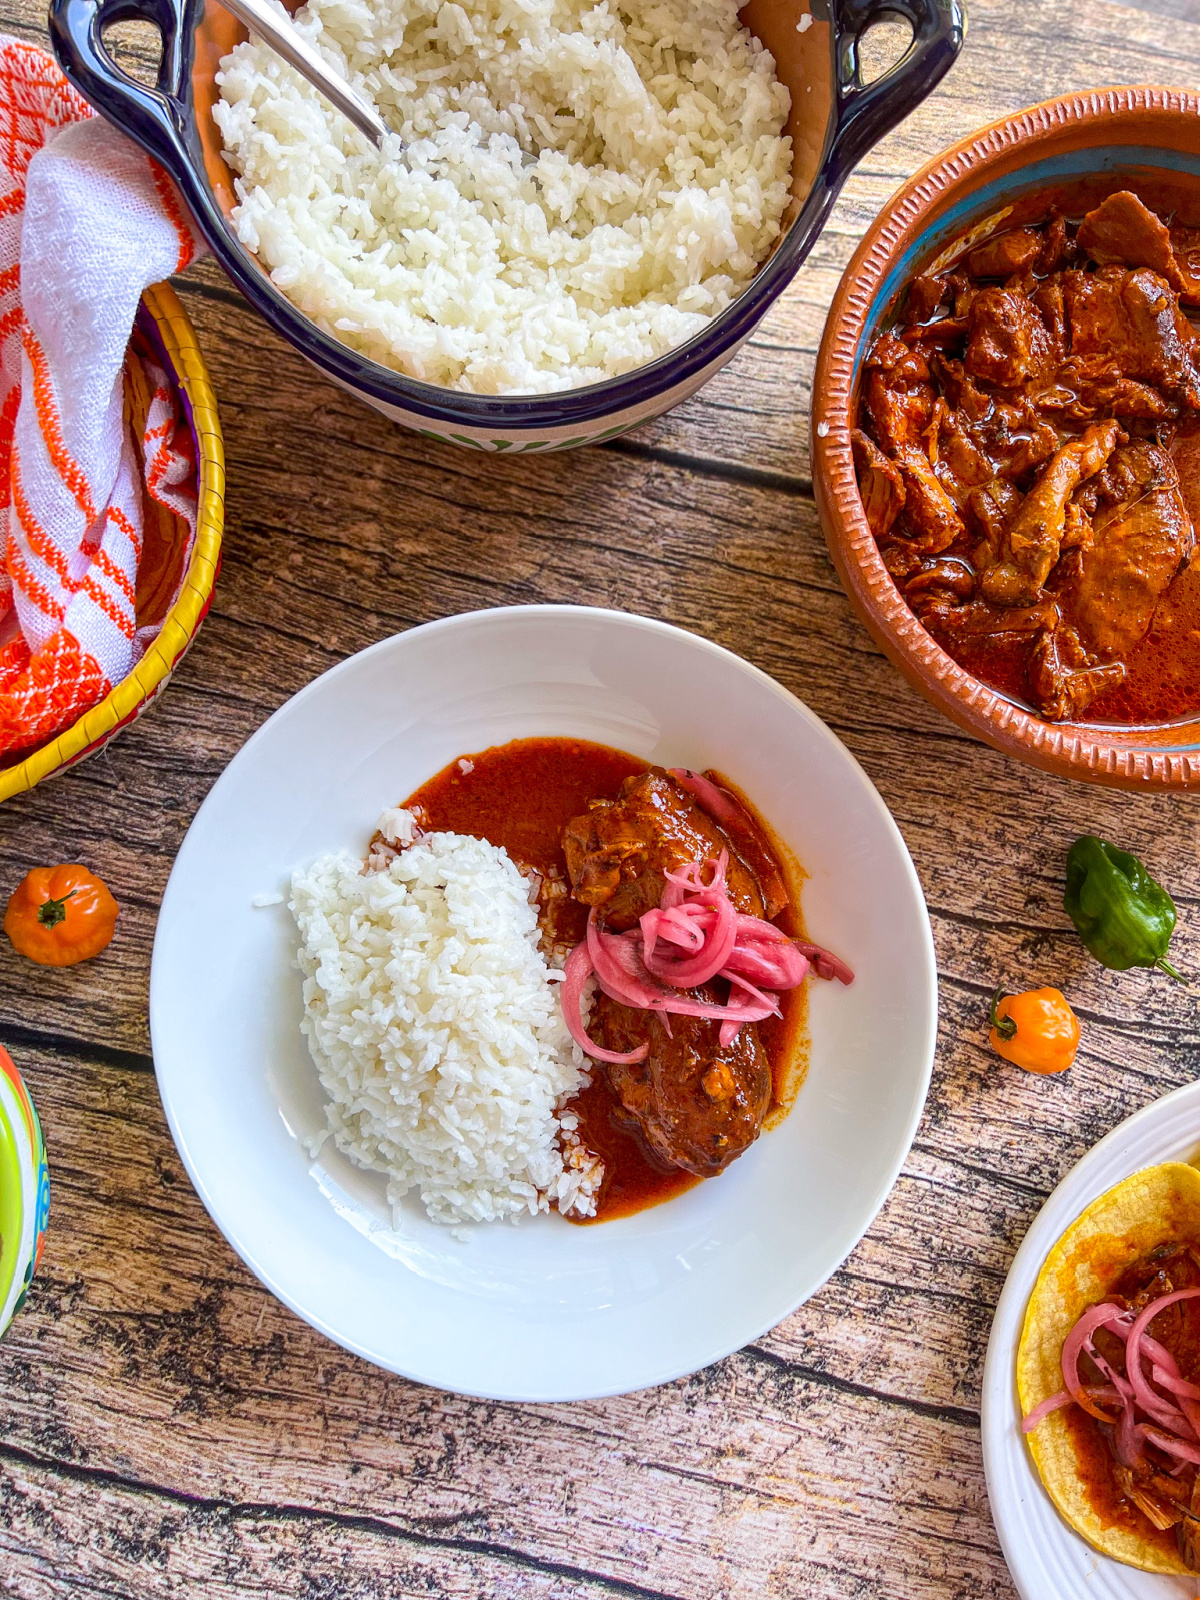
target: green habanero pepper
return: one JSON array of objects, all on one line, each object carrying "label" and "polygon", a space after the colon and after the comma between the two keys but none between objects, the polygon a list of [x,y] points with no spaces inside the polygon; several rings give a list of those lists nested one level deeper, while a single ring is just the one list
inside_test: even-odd
[{"label": "green habanero pepper", "polygon": [[1180,983],[1186,980],[1164,959],[1176,924],[1176,907],[1170,895],[1148,873],[1139,858],[1093,836],[1083,836],[1075,841],[1067,856],[1067,882],[1063,905],[1089,951],[1105,967],[1121,971],[1134,967],[1159,967]]}]

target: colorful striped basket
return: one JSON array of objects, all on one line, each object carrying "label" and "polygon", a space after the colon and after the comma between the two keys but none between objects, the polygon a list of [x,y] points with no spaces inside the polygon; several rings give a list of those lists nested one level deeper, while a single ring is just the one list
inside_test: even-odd
[{"label": "colorful striped basket", "polygon": [[155,641],[131,673],[102,700],[70,727],[14,765],[0,769],[0,802],[26,791],[101,749],[114,735],[138,717],[165,688],[174,669],[191,644],[209,608],[219,567],[224,513],[224,453],[216,403],[192,325],[172,287],[163,282],[146,290],[139,315],[139,330],[179,388],[195,442],[199,478],[197,534],[182,587]]}]

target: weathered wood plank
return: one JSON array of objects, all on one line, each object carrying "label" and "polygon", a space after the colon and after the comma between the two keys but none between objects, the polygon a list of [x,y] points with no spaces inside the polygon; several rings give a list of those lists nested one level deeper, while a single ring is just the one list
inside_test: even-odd
[{"label": "weathered wood plank", "polygon": [[1173,17],[1192,23],[1200,23],[1200,0],[1125,0],[1126,4],[1160,15]]},{"label": "weathered wood plank", "polygon": [[[703,1565],[715,1574],[723,1564],[733,1576],[694,1590],[657,1588],[637,1562],[629,1563],[636,1576],[596,1578],[572,1566],[496,1548],[471,1517],[439,1519],[428,1532],[351,1516],[308,1516],[289,1508],[157,1495],[76,1472],[60,1475],[0,1452],[0,1502],[6,1513],[0,1534],[10,1592],[32,1600],[80,1590],[86,1594],[153,1597],[199,1592],[226,1600],[261,1594],[306,1597],[324,1592],[353,1600],[390,1600],[396,1596],[581,1597],[626,1596],[633,1600],[666,1600],[702,1592],[726,1599],[753,1594],[799,1595],[824,1600],[850,1592],[862,1596],[890,1596],[902,1582],[905,1595],[923,1596],[949,1584],[958,1587],[966,1549],[962,1519],[949,1510],[944,1538],[931,1537],[920,1552],[920,1570],[907,1576],[903,1551],[887,1552],[852,1577],[841,1563],[863,1553],[857,1539],[834,1549],[818,1537],[807,1537],[758,1579],[765,1587],[752,1588],[741,1574],[757,1564],[752,1557],[787,1519],[788,1497],[771,1486],[716,1528]],[[910,1510],[924,1512],[939,1486],[912,1483]],[[890,1488],[896,1462],[885,1458],[873,1464],[876,1489]],[[1007,1593],[1001,1573],[993,1567],[986,1593]],[[843,1501],[830,1508],[836,1513],[858,1508]],[[654,1482],[659,1499],[672,1483]],[[568,1484],[565,1513],[573,1511]]]},{"label": "weathered wood plank", "polygon": [[[980,1487],[972,1421],[990,1312],[1012,1249],[1042,1195],[918,1149],[875,1229],[825,1293],[761,1344],[768,1366],[752,1351],[671,1390],[579,1407],[496,1407],[434,1395],[376,1372],[332,1349],[262,1293],[207,1225],[169,1144],[149,1075],[53,1059],[28,1050],[20,1054],[45,1117],[56,1180],[55,1220],[43,1278],[0,1356],[0,1434],[30,1457],[59,1459],[203,1498],[417,1519],[461,1515],[464,1491],[491,1544],[513,1540],[566,1561],[599,1534],[585,1566],[600,1571],[613,1527],[609,1466],[632,1506],[648,1495],[671,1511],[654,1522],[664,1590],[684,1574],[683,1593],[731,1574],[694,1568],[675,1546],[709,1510],[715,1518],[732,1495],[727,1460],[737,1460],[741,1494],[761,1498],[761,1478],[786,1430],[793,1516],[811,1533],[827,1500],[845,1502],[850,1490],[832,1463],[911,1451],[936,1475],[951,1468]],[[577,1489],[569,1544],[560,1548],[556,1519],[563,1477],[572,1482],[599,1450],[608,1465],[594,1482],[601,1504]],[[533,1534],[508,1524],[503,1503],[518,1482]],[[687,1499],[675,1505],[657,1475],[683,1476]],[[899,1538],[891,1523],[868,1531],[867,1548]],[[471,1439],[471,1451],[445,1451],[450,1439]],[[874,1505],[856,1509],[859,1518],[886,1514]]]},{"label": "weathered wood plank", "polygon": [[144,1489],[86,1469],[64,1472],[0,1447],[0,1552],[6,1592],[25,1600],[58,1600],[65,1594],[151,1598],[202,1593],[211,1600],[242,1600],[269,1594],[273,1600],[308,1600],[315,1594],[336,1594],[340,1600],[462,1600],[483,1594],[546,1600],[603,1600],[610,1596],[641,1600],[671,1600],[644,1584],[595,1580],[562,1566],[488,1548],[484,1540],[453,1540],[454,1518],[427,1531],[400,1530],[385,1521],[337,1514],[309,1515],[292,1508],[230,1502]]}]

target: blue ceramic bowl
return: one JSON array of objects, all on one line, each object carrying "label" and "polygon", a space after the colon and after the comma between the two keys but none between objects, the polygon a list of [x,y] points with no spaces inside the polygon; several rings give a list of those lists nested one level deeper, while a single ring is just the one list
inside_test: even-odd
[{"label": "blue ceramic bowl", "polygon": [[814,378],[812,461],[814,489],[830,553],[847,593],[877,642],[916,688],[957,724],[1000,750],[1059,775],[1130,789],[1200,787],[1200,715],[1157,726],[1046,722],[1033,708],[997,691],[958,666],[922,626],[891,579],[865,518],[850,446],[865,356],[894,316],[899,297],[916,274],[935,269],[948,247],[956,252],[971,233],[977,238],[1044,217],[1049,203],[1077,218],[1115,191],[1132,187],[1158,212],[1200,228],[1200,98],[1186,90],[1147,87],[1095,90],[1038,105],[978,132],[937,158],[910,180],[869,229],[843,278],[830,312]]},{"label": "blue ceramic bowl", "polygon": [[[965,22],[964,0],[748,0],[740,16],[772,53],[792,95],[793,201],[784,237],[747,290],[690,342],[625,376],[565,393],[519,397],[478,396],[414,380],[361,356],[315,326],[276,288],[253,254],[239,241],[229,218],[236,199],[212,115],[218,62],[245,33],[230,15],[205,0],[51,0],[49,32],[66,77],[98,110],[155,156],[173,176],[217,259],[265,319],[329,376],[381,411],[418,431],[476,448],[498,450],[565,448],[610,438],[682,401],[733,356],[801,265],[817,237],[846,176],[872,145],[916,107],[949,70],[961,48]],[[101,41],[106,25],[131,18],[151,21],[163,37],[162,61],[156,88],[143,86],[116,67]],[[879,80],[864,86],[859,65],[859,40],[874,22],[899,15],[913,24],[913,42],[904,57]]]}]

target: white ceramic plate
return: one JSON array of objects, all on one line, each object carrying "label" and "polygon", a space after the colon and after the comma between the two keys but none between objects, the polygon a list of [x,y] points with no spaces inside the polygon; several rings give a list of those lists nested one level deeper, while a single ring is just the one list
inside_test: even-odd
[{"label": "white ceramic plate", "polygon": [[[179,1152],[212,1218],[251,1269],[286,1304],[336,1342],[384,1367],[446,1389],[498,1398],[548,1401],[631,1391],[694,1371],[761,1335],[815,1291],[841,1263],[876,1215],[909,1149],[928,1087],[936,1030],[936,975],[930,928],[919,883],[900,835],[867,776],[822,722],[772,680],[724,650],[672,627],[620,613],[569,607],[518,607],[456,616],[391,638],[335,667],[285,704],[236,756],[199,811],[172,871],[159,920],[151,980],[151,1030],[160,1091]],[[380,1177],[359,1171],[327,1145],[313,1164],[298,1139],[323,1127],[322,1091],[298,1028],[303,1009],[287,908],[254,909],[254,897],[285,889],[293,866],[340,847],[363,851],[379,814],[459,755],[522,736],[587,737],[663,763],[719,767],[743,788],[809,871],[802,904],[811,936],[846,957],[858,976],[852,988],[813,983],[811,1068],[792,1114],[722,1175],[653,1210],[584,1229],[552,1216],[474,1229],[465,1243],[428,1221],[415,1199],[393,1231]]]},{"label": "white ceramic plate", "polygon": [[1166,1161],[1196,1162],[1200,1154],[1200,1081],[1187,1085],[1136,1113],[1102,1140],[1068,1173],[1041,1210],[1016,1256],[997,1307],[985,1365],[982,1422],[984,1460],[991,1510],[1007,1561],[1022,1600],[1196,1600],[1197,1580],[1143,1573],[1099,1554],[1060,1517],[1042,1486],[1022,1435],[1015,1372],[1016,1355],[1030,1293],[1047,1255],[1064,1232],[1095,1198],[1138,1170]]}]

